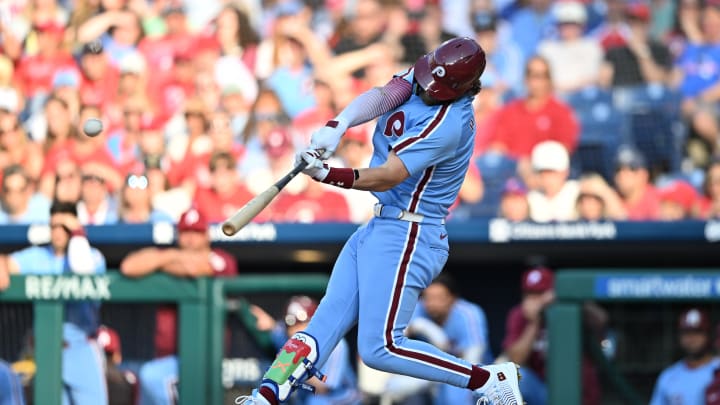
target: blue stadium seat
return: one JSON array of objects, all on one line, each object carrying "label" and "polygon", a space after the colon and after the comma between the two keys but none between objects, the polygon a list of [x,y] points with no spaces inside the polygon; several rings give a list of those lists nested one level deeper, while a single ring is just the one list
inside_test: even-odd
[{"label": "blue stadium seat", "polygon": [[621,142],[625,123],[623,115],[614,105],[612,92],[596,88],[588,88],[572,94],[566,98],[567,103],[573,108],[581,127],[581,132],[577,149],[572,157],[572,177],[588,172],[595,172],[600,174],[610,181],[614,171],[612,160]]},{"label": "blue stadium seat", "polygon": [[497,216],[498,211],[503,189],[506,181],[511,177],[515,176],[516,172],[517,162],[510,158],[499,154],[491,153],[487,153],[476,158],[474,162],[479,170],[484,184],[484,195],[482,200],[475,204],[463,204],[459,209],[464,215],[475,218],[489,218]]},{"label": "blue stadium seat", "polygon": [[616,106],[623,114],[627,123],[626,130],[624,137],[627,143],[633,144],[645,154],[652,170],[663,172],[680,170],[686,134],[686,129],[680,113],[681,97],[679,93],[659,85],[645,85],[635,87],[627,87],[615,89],[613,96]]}]

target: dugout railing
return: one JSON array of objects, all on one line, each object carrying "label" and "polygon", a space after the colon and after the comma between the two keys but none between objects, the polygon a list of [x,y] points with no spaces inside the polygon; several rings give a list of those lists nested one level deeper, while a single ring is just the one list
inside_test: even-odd
[{"label": "dugout railing", "polygon": [[0,294],[0,306],[3,302],[30,303],[33,308],[33,332],[35,352],[36,370],[33,390],[35,401],[48,405],[60,405],[62,393],[61,383],[64,307],[64,302],[76,300],[93,300],[117,303],[176,303],[178,307],[179,405],[222,404],[222,389],[221,380],[223,352],[223,332],[227,307],[225,298],[227,294],[274,292],[321,293],[327,284],[328,276],[316,274],[255,276],[240,276],[230,279],[197,278],[193,279],[176,278],[160,273],[141,278],[126,278],[115,270],[103,275],[19,275],[11,276],[11,286]]},{"label": "dugout railing", "polygon": [[[556,405],[576,405],[582,403],[581,363],[583,339],[582,332],[582,307],[584,302],[591,300],[602,303],[623,302],[647,303],[652,302],[704,302],[720,300],[720,269],[702,269],[684,268],[668,269],[614,268],[605,270],[601,269],[569,269],[558,271],[555,284],[556,292],[556,302],[549,309],[547,315],[549,340],[547,370],[547,377],[549,393],[549,403]],[[636,395],[631,389],[628,396]]]}]

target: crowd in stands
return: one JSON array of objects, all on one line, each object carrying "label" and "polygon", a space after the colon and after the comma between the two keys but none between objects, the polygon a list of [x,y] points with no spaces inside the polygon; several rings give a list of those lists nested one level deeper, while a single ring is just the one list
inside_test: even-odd
[{"label": "crowd in stands", "polygon": [[[13,0],[0,3],[0,173],[2,186],[0,224],[47,222],[49,200],[75,201],[82,224],[140,223],[164,220],[174,221],[192,205],[218,223],[290,169],[297,149],[307,146],[310,135],[362,91],[385,82],[446,39],[461,35],[474,37],[488,54],[482,92],[476,97],[476,154],[450,219],[503,216],[514,221],[707,219],[720,216],[719,110],[720,83],[720,0],[638,0],[327,0],[323,1],[189,0]],[[366,221],[372,214],[373,197],[368,193],[332,189],[299,176],[257,220],[281,222]],[[372,123],[349,130],[334,158],[348,166],[366,166],[371,156]],[[85,120],[98,117],[105,128],[96,138],[82,134]],[[535,149],[548,140],[552,146]]]}]

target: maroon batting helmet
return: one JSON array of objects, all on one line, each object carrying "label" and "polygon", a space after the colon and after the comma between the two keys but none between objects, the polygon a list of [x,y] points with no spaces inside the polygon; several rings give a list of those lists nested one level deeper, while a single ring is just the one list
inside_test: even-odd
[{"label": "maroon batting helmet", "polygon": [[457,98],[479,84],[479,79],[485,68],[486,62],[485,53],[478,43],[467,37],[458,37],[446,41],[433,51],[419,58],[414,65],[414,76],[420,86],[434,99],[440,101],[452,100]]}]

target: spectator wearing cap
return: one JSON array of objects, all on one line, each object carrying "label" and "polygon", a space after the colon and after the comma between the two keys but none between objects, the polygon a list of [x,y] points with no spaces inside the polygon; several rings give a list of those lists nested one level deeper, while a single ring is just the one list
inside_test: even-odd
[{"label": "spectator wearing cap", "polygon": [[703,185],[703,192],[699,200],[697,208],[696,217],[703,219],[720,218],[720,158],[719,158],[712,161],[706,170]]},{"label": "spectator wearing cap", "polygon": [[6,167],[2,171],[2,186],[0,202],[2,203],[0,211],[0,224],[12,224],[25,225],[39,223],[47,223],[49,219],[50,200],[40,194],[35,192],[31,179],[21,165],[11,165]]},{"label": "spectator wearing cap", "polygon": [[[212,248],[207,219],[194,207],[183,213],[177,224],[178,237],[177,246],[168,248],[148,247],[132,252],[124,258],[120,265],[120,269],[123,274],[130,277],[142,277],[157,271],[164,272],[177,277],[231,277],[237,275],[237,264],[234,257],[220,249]],[[174,396],[178,377],[177,338],[177,311],[175,306],[167,305],[158,308],[156,318],[155,343],[155,359],[144,364],[140,370],[140,405],[153,404],[171,404],[178,400]]]},{"label": "spectator wearing cap", "polygon": [[498,32],[499,24],[497,16],[491,11],[486,11],[475,15],[473,27],[475,32],[475,38],[486,54],[486,67],[482,77],[483,91],[491,89],[501,95],[512,94],[522,94],[523,58],[521,51],[511,38],[502,38]]},{"label": "spectator wearing cap", "polygon": [[658,195],[660,203],[659,214],[659,220],[666,221],[673,221],[690,219],[695,208],[698,202],[698,194],[694,187],[686,181],[680,179],[671,181],[658,189]]},{"label": "spectator wearing cap", "polygon": [[56,71],[66,68],[75,68],[76,64],[71,54],[61,47],[65,27],[54,21],[49,21],[34,26],[37,33],[38,52],[33,55],[26,55],[19,60],[15,73],[15,78],[25,98],[29,100],[39,95],[41,101],[45,98],[52,88],[52,80]]},{"label": "spectator wearing cap", "polygon": [[104,176],[103,170],[94,165],[87,164],[82,166],[82,173],[81,177],[82,181],[80,199],[77,203],[78,217],[82,225],[105,225],[118,223],[118,214],[117,203],[109,188],[108,182]]},{"label": "spectator wearing cap", "polygon": [[488,152],[499,153],[518,160],[524,176],[530,171],[529,158],[532,150],[538,143],[551,140],[560,142],[564,145],[568,152],[572,153],[577,145],[580,128],[572,110],[569,106],[555,97],[551,71],[549,63],[543,57],[534,57],[527,62],[525,69],[525,87],[527,91],[526,96],[509,102],[498,111],[498,116],[490,122],[491,126],[488,129],[490,141]]},{"label": "spectator wearing cap", "polygon": [[[555,301],[554,282],[554,274],[549,268],[538,266],[529,269],[522,274],[521,279],[522,300],[510,310],[507,317],[505,337],[502,344],[504,355],[521,367],[522,378],[520,382],[520,389],[527,404],[545,405],[549,402],[545,383],[548,342],[545,320],[545,310]],[[588,358],[584,356],[582,366],[582,405],[600,405],[600,387],[597,372]],[[595,335],[601,334],[607,323],[607,315],[603,309],[592,303],[588,302],[583,306],[584,326]]]},{"label": "spectator wearing cap", "polygon": [[113,67],[118,68],[122,59],[127,55],[136,51],[138,45],[144,36],[141,16],[134,11],[128,10],[107,10],[96,15],[90,18],[78,27],[77,41],[83,43],[97,42],[101,45],[105,52],[109,62]]},{"label": "spectator wearing cap", "polygon": [[530,218],[537,222],[562,221],[571,221],[577,218],[575,207],[579,191],[579,186],[576,180],[568,180],[570,160],[567,150],[561,143],[554,141],[546,141],[537,145],[533,150],[531,158],[532,168],[537,177],[537,188],[530,191],[527,196],[530,210]]},{"label": "spectator wearing cap", "polygon": [[121,173],[127,173],[141,158],[140,141],[142,129],[149,124],[152,118],[148,112],[149,106],[147,100],[139,96],[127,100],[123,103],[122,110],[122,126],[109,134],[106,144],[108,150],[112,157],[115,164]]},{"label": "spectator wearing cap", "polygon": [[621,199],[615,190],[606,182],[602,176],[596,173],[588,173],[581,176],[579,180],[579,191],[576,208],[578,213],[578,219],[586,221],[594,222],[606,220],[624,220],[626,216],[623,208]]},{"label": "spectator wearing cap", "polygon": [[220,223],[233,214],[254,196],[237,174],[237,165],[236,160],[229,152],[216,152],[210,157],[209,166],[211,178],[210,187],[199,188],[195,195],[195,204],[200,212],[212,223]]},{"label": "spectator wearing cap", "polygon": [[506,219],[512,222],[521,222],[529,220],[530,209],[527,197],[528,192],[527,188],[520,179],[514,177],[507,180],[503,188],[499,208],[499,217]]},{"label": "spectator wearing cap", "polygon": [[571,93],[597,84],[600,69],[603,58],[603,51],[595,39],[584,37],[583,35],[587,21],[587,12],[584,4],[578,0],[568,0],[555,3],[553,10],[554,18],[557,25],[558,39],[546,39],[539,44],[538,53],[549,61],[552,73],[553,84],[558,92],[565,94]]},{"label": "spectator wearing cap", "polygon": [[551,37],[555,33],[554,18],[552,12],[552,7],[553,1],[549,0],[530,0],[520,9],[514,13],[509,20],[511,36],[520,48],[525,61],[530,60],[531,57],[536,54],[539,43],[543,40]]},{"label": "spectator wearing cap", "polygon": [[270,134],[280,128],[285,128],[291,120],[285,112],[277,95],[273,90],[266,88],[261,88],[256,99],[251,111],[250,121],[243,136],[243,140],[246,145],[246,156],[241,163],[240,172],[247,178],[247,174],[254,170],[267,168],[269,165],[269,158],[266,154],[265,145]]},{"label": "spectator wearing cap", "polygon": [[688,142],[692,148],[697,147],[698,153],[690,149],[690,156],[697,165],[705,166],[708,162],[708,156],[720,151],[720,133],[718,101],[720,101],[720,0],[707,0],[702,10],[701,17],[702,21],[701,25],[702,41],[698,43],[691,42],[686,45],[681,55],[677,58],[674,72],[673,83],[679,86],[679,90],[683,98],[682,109],[684,115],[692,128],[691,137]]},{"label": "spectator wearing cap", "polygon": [[677,328],[679,339],[679,344],[684,358],[662,371],[657,380],[654,388],[650,405],[668,405],[677,403],[688,404],[704,404],[706,389],[713,379],[714,370],[720,366],[720,359],[713,355],[709,315],[704,309],[693,307],[682,312],[678,319]]},{"label": "spectator wearing cap", "polygon": [[77,116],[81,102],[80,97],[81,74],[78,70],[73,68],[74,69],[63,69],[56,72],[53,79],[51,96],[60,98],[68,104],[70,113],[72,117]]},{"label": "spectator wearing cap", "polygon": [[657,191],[650,181],[650,176],[646,160],[643,154],[638,150],[633,147],[625,146],[621,146],[618,151],[615,164],[616,169],[614,178],[615,186],[622,200],[624,208],[627,214],[627,220],[634,221],[656,220],[659,216],[659,200]]},{"label": "spectator wearing cap", "polygon": [[138,388],[137,376],[128,370],[122,370],[118,367],[122,364],[122,354],[120,337],[117,332],[113,329],[102,324],[98,329],[97,336],[97,341],[105,356],[105,375],[107,384],[109,405],[123,405],[134,404],[137,398]]},{"label": "spectator wearing cap", "polygon": [[146,175],[140,172],[130,172],[126,177],[122,188],[119,193],[118,214],[118,222],[126,224],[149,223],[163,222],[172,223],[173,219],[165,212],[154,209],[152,203],[152,195],[150,189],[149,181]]},{"label": "spectator wearing cap", "polygon": [[649,29],[650,17],[650,9],[648,5],[641,3],[628,3],[625,12],[627,16],[628,34],[623,44],[609,49],[606,53],[600,76],[600,84],[607,87],[636,86],[649,83],[667,85],[672,71],[672,57],[666,45],[650,37]]},{"label": "spectator wearing cap", "polygon": [[[315,387],[315,393],[303,392],[298,392],[293,401],[299,405],[334,404],[361,405],[361,398],[357,388],[356,374],[350,361],[350,351],[347,341],[343,338],[337,344],[320,370],[326,377],[325,381],[320,381],[316,378],[310,378],[305,382]],[[261,308],[255,305],[251,305],[250,310],[257,320],[256,325],[252,325],[260,331],[270,333],[276,350],[280,350],[288,339],[296,333],[304,330],[312,318],[318,306],[318,302],[309,296],[300,295],[291,297],[287,304],[281,321],[276,320]]]},{"label": "spectator wearing cap", "polygon": [[119,73],[117,69],[109,63],[108,58],[104,50],[100,44],[91,42],[83,45],[79,56],[82,75],[80,87],[80,99],[82,103],[100,105],[105,109],[115,100],[119,78]]}]

